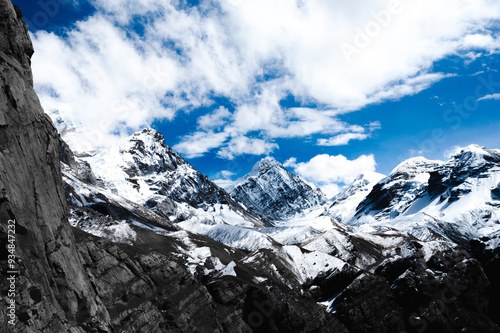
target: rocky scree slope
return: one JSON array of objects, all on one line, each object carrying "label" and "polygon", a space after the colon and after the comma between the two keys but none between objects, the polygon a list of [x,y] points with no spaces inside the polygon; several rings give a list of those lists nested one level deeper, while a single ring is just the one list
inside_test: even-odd
[{"label": "rocky scree slope", "polygon": [[[125,253],[147,247],[144,252],[162,252],[161,247],[167,246],[174,262],[187,266],[192,276],[205,284],[212,296],[224,293],[212,286],[227,286],[226,281],[232,286],[242,285],[246,288],[281,292],[278,296],[294,304],[304,304],[323,314],[326,321],[335,319],[336,330],[344,328],[350,331],[391,331],[398,330],[417,331],[424,327],[450,332],[467,328],[472,330],[496,332],[497,328],[489,315],[488,294],[491,290],[491,285],[480,264],[461,248],[448,241],[421,241],[390,227],[367,224],[361,231],[339,223],[327,216],[317,216],[313,208],[309,215],[275,223],[274,227],[260,228],[254,225],[204,224],[195,219],[189,224],[178,219],[166,219],[152,212],[145,201],[142,206],[101,187],[103,182],[76,159],[63,163],[68,199],[71,204],[71,221],[76,227],[117,242],[130,244]],[[350,188],[355,200],[357,192],[366,193],[381,175],[366,175],[358,180],[359,186]],[[272,299],[272,309],[281,309],[282,304],[265,292],[262,299]],[[130,299],[131,290],[119,289],[125,300]],[[444,307],[438,318],[434,317],[436,305]],[[277,325],[274,317],[262,327]],[[147,130],[142,134],[137,132],[132,138],[154,131]],[[247,317],[242,323],[252,326]],[[156,294],[165,294],[162,290],[154,289]],[[104,209],[98,204],[104,202],[108,208]],[[129,279],[143,279],[141,274]],[[118,248],[125,249],[126,245],[116,244]],[[136,321],[135,312],[128,312]],[[299,326],[306,332],[310,327]],[[127,300],[121,308],[128,308]],[[346,201],[350,196],[346,192],[344,196]],[[204,228],[210,228],[210,232],[204,233]],[[454,295],[452,303],[448,295]],[[70,151],[63,156],[72,156]]]}]

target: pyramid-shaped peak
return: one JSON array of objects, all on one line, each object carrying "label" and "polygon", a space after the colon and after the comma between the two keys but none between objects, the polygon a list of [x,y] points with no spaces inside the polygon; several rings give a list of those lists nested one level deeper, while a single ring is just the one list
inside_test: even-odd
[{"label": "pyramid-shaped peak", "polygon": [[237,180],[237,182],[241,181],[250,177],[258,176],[261,172],[264,172],[275,167],[280,167],[284,168],[274,157],[268,156],[267,156],[256,163],[248,174]]},{"label": "pyramid-shaped peak", "polygon": [[297,176],[290,172],[280,163],[275,158],[268,156],[256,163],[253,167],[250,173],[236,180],[230,187],[226,187],[235,198],[247,206],[252,208],[275,219],[280,219],[289,218],[298,214],[304,210],[319,206],[325,202],[326,198],[323,193],[314,189]]}]

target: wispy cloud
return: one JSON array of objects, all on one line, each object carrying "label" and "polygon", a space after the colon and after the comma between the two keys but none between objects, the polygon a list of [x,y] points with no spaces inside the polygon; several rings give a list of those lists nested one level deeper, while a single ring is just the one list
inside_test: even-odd
[{"label": "wispy cloud", "polygon": [[478,101],[487,100],[499,100],[500,98],[500,93],[497,93],[493,94],[487,95],[478,99]]},{"label": "wispy cloud", "polygon": [[370,137],[372,132],[381,128],[381,123],[377,121],[369,124],[367,128],[361,127],[353,127],[347,128],[353,132],[347,133],[343,133],[327,139],[321,138],[323,139],[318,139],[317,144],[320,146],[338,146],[347,145],[352,140],[364,140]]},{"label": "wispy cloud", "polygon": [[359,133],[345,133],[333,137],[328,139],[319,139],[318,141],[318,145],[323,146],[339,146],[346,145],[352,140],[363,140],[367,138],[369,134]]},{"label": "wispy cloud", "polygon": [[227,119],[232,116],[227,108],[221,106],[212,113],[207,114],[202,116],[198,118],[198,127],[203,130],[207,130],[220,129],[227,123]]},{"label": "wispy cloud", "polygon": [[[67,104],[82,124],[82,139],[91,128],[102,134],[100,140],[90,140],[92,144],[106,144],[110,135],[125,134],[150,124],[156,119],[174,119],[180,110],[189,110],[213,104],[213,96],[224,96],[235,106],[234,110],[218,109],[199,119],[197,132],[186,134],[176,146],[191,156],[200,156],[212,149],[218,149],[219,156],[229,158],[242,152],[265,153],[277,148],[272,139],[325,134],[320,143],[347,143],[351,140],[367,138],[369,132],[359,133],[337,118],[338,114],[357,110],[367,105],[417,93],[451,74],[433,72],[433,62],[450,55],[498,51],[498,36],[487,28],[500,17],[500,2],[491,0],[440,0],[400,1],[401,9],[380,27],[380,31],[347,62],[340,46],[344,43],[352,43],[376,18],[376,14],[388,8],[390,0],[331,1],[245,0],[202,0],[198,6],[190,7],[184,1],[152,0],[92,0],[96,13],[61,36],[38,31],[32,37],[36,51],[33,61],[36,88],[46,109],[57,109]],[[321,107],[285,109],[279,103],[290,94],[305,104],[315,104]]]},{"label": "wispy cloud", "polygon": [[202,156],[207,152],[211,150],[225,145],[230,135],[226,132],[217,132],[210,131],[206,132],[200,131],[185,136],[182,142],[179,143],[173,147],[176,151],[180,152],[188,158],[194,158]]}]

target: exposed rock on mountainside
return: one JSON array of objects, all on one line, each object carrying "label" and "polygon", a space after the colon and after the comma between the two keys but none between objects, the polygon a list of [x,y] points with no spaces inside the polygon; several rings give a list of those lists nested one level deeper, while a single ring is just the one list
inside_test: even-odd
[{"label": "exposed rock on mountainside", "polygon": [[[191,274],[182,267],[186,264],[182,258],[173,259],[172,252],[176,245],[164,237],[145,230],[138,230],[142,238],[147,237],[147,244],[136,244],[132,247],[125,245],[113,245],[81,232],[75,233],[80,241],[80,250],[101,298],[109,309],[112,319],[113,327],[120,332],[274,332],[282,331],[319,332],[348,332],[341,323],[326,314],[321,306],[294,291],[273,287],[269,289],[262,289],[252,283],[245,282],[245,278],[234,278],[229,276],[207,280],[203,285],[200,281],[204,275]],[[238,273],[243,277],[246,275],[238,269]]]},{"label": "exposed rock on mountainside", "polygon": [[[30,61],[33,50],[26,26],[20,18],[20,11],[15,9],[8,0],[0,0],[0,132],[0,187],[3,192],[0,202],[0,228],[2,277],[0,284],[1,293],[8,290],[6,269],[7,265],[8,220],[16,220],[15,246],[16,263],[15,270],[19,272],[16,279],[17,323],[16,329],[20,332],[61,332],[66,331],[79,332],[95,327],[107,332],[109,319],[108,313],[94,289],[78,254],[72,230],[66,219],[66,207],[59,162],[59,136],[49,117],[44,113],[33,89]],[[7,298],[4,293],[0,303],[2,327],[7,327]],[[82,319],[79,314],[83,307],[89,315]]]},{"label": "exposed rock on mountainside", "polygon": [[[101,178],[103,187],[122,197],[146,207],[163,217],[175,222],[187,220],[196,215],[196,210],[207,212],[220,208],[225,209],[258,226],[264,226],[266,221],[262,216],[246,209],[225,191],[199,172],[169,147],[165,144],[163,136],[154,129],[145,129],[134,134],[130,138],[123,140],[120,144],[94,156],[83,158]],[[224,214],[220,214],[222,219]]]},{"label": "exposed rock on mountainside", "polygon": [[365,192],[357,206],[344,204],[342,198],[335,200],[327,214],[346,224],[360,226],[368,224],[389,226],[404,232],[407,232],[422,240],[449,240],[468,248],[470,240],[488,236],[495,247],[495,241],[500,235],[500,216],[499,212],[500,202],[499,190],[500,178],[500,152],[471,144],[446,162],[427,160],[420,156],[403,162],[392,171],[390,175],[369,186],[370,190]]},{"label": "exposed rock on mountainside", "polygon": [[386,179],[377,183],[363,201],[356,207],[356,213],[358,216],[364,213],[376,212],[380,216],[394,218],[405,212],[414,199],[420,195],[424,189],[429,177],[429,173],[434,170],[436,166],[440,165],[440,161],[430,161],[421,157],[417,157],[405,161],[396,167]]},{"label": "exposed rock on mountainside", "polygon": [[[490,301],[488,304],[488,313],[494,322],[500,325],[500,319],[497,314],[500,313],[500,246],[495,247],[491,247],[491,239],[484,237],[481,239],[472,240],[470,245],[471,253],[481,264],[485,273],[492,285],[492,288],[490,294]],[[495,240],[498,245],[500,238]]]},{"label": "exposed rock on mountainside", "polygon": [[227,189],[237,200],[250,207],[277,220],[289,218],[307,209],[321,205],[326,202],[326,197],[320,192],[313,189],[298,177],[287,170],[277,161],[271,157],[267,157],[255,164],[250,173],[235,181],[234,184],[228,186]]}]

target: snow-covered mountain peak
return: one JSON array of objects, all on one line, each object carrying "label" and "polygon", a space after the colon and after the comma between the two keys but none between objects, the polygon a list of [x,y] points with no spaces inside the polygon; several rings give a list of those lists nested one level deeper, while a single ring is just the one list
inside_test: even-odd
[{"label": "snow-covered mountain peak", "polygon": [[273,167],[283,167],[275,158],[271,156],[267,156],[255,164],[254,168],[258,166],[261,170],[262,169]]},{"label": "snow-covered mountain peak", "polygon": [[488,149],[487,149],[484,147],[476,144],[472,144],[465,147],[462,147],[460,151],[457,153],[453,155],[455,156],[459,156],[463,154],[473,154],[476,156],[482,156],[486,154],[489,154]]},{"label": "snow-covered mountain peak", "polygon": [[179,166],[187,163],[182,157],[173,151],[170,147],[165,144],[163,135],[154,129],[148,128],[135,133],[127,139],[122,141],[119,146],[119,151],[125,164],[124,169],[130,176],[137,175],[146,175],[154,173],[156,174],[174,170]]},{"label": "snow-covered mountain peak", "polygon": [[307,209],[323,204],[326,200],[324,194],[312,188],[301,179],[287,170],[282,164],[272,157],[266,157],[254,165],[250,173],[238,179],[231,185],[226,188],[235,198],[249,207],[278,219],[285,219],[295,215]]},{"label": "snow-covered mountain peak", "polygon": [[434,160],[429,160],[421,156],[417,156],[419,157],[414,157],[406,160],[401,163],[390,173],[389,177],[394,177],[403,176],[410,177],[418,174],[431,172],[436,167],[444,164],[444,161]]},{"label": "snow-covered mountain peak", "polygon": [[488,149],[484,147],[477,145],[469,145],[468,147],[462,148],[460,152],[456,154],[451,158],[450,163],[464,167],[478,167],[492,162],[496,163],[500,163],[500,153],[498,150]]},{"label": "snow-covered mountain peak", "polygon": [[251,177],[257,177],[262,174],[268,172],[273,169],[279,172],[279,170],[285,169],[274,157],[268,156],[255,163],[254,165],[249,173],[241,177],[234,182],[233,186],[228,189],[231,190],[236,186],[244,182]]},{"label": "snow-covered mountain peak", "polygon": [[139,140],[145,142],[146,142],[150,145],[156,143],[160,143],[160,144],[164,143],[164,138],[162,134],[156,130],[151,128],[146,128],[141,131],[140,131],[134,133],[130,136],[128,141],[132,141]]}]

